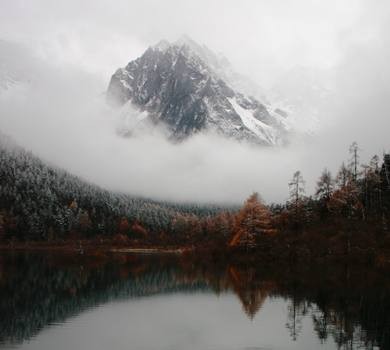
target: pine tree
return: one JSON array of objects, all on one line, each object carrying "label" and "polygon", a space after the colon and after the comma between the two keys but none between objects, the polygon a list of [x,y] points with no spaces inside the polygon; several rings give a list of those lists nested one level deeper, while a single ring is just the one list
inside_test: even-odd
[{"label": "pine tree", "polygon": [[271,224],[271,213],[265,205],[260,200],[257,193],[253,193],[247,200],[241,210],[237,213],[233,232],[233,236],[229,243],[230,247],[241,246],[249,248],[255,246],[257,238],[263,235],[267,235],[276,233]]},{"label": "pine tree", "polygon": [[352,173],[353,179],[356,182],[358,178],[358,168],[360,156],[359,155],[360,148],[358,146],[357,142],[353,142],[350,147],[349,150],[350,156],[351,156],[349,165]]},{"label": "pine tree", "polygon": [[290,205],[292,208],[292,212],[294,217],[294,221],[295,225],[302,224],[305,220],[304,196],[305,190],[305,183],[302,176],[300,171],[296,171],[293,176],[292,180],[289,184],[290,194]]},{"label": "pine tree", "polygon": [[334,188],[334,182],[332,178],[331,174],[329,170],[325,168],[322,173],[317,183],[316,196],[319,199],[326,202],[330,199],[332,193]]}]

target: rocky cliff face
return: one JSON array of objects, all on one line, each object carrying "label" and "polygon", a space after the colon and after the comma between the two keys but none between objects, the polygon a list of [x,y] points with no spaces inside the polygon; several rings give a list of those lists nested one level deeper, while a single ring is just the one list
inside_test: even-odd
[{"label": "rocky cliff face", "polygon": [[174,140],[182,140],[200,131],[213,131],[230,138],[252,142],[263,145],[274,145],[283,143],[288,128],[285,115],[269,111],[266,106],[253,97],[247,95],[238,89],[234,81],[237,76],[232,73],[230,66],[225,59],[218,56],[205,47],[199,45],[187,37],[176,42],[170,43],[163,41],[156,45],[148,48],[142,56],[131,62],[124,68],[118,69],[112,77],[107,92],[108,101],[112,104],[123,108],[126,104],[130,104],[142,113],[144,119],[148,119],[155,125],[163,125],[168,131],[170,138]]}]

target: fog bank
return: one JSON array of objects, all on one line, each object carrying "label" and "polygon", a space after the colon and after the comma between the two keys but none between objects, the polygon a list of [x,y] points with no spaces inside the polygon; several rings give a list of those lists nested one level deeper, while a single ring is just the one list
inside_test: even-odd
[{"label": "fog bank", "polygon": [[[102,0],[92,4],[70,1],[60,5],[44,0],[28,1],[4,1],[0,15],[0,29],[4,38],[27,46],[22,53],[17,49],[12,57],[12,48],[0,42],[0,78],[7,77],[7,69],[17,71],[6,84],[0,85],[0,130],[14,138],[17,142],[47,160],[106,188],[154,198],[180,201],[221,202],[239,202],[256,190],[268,201],[284,201],[288,196],[288,183],[294,171],[301,170],[306,181],[307,194],[313,194],[316,180],[325,166],[335,173],[341,162],[348,160],[348,146],[356,140],[362,149],[361,160],[367,163],[372,155],[390,150],[388,132],[390,125],[388,100],[390,96],[390,4],[385,1],[348,1],[344,2],[297,1],[247,1],[239,9],[233,1],[215,2],[203,18],[206,2],[166,1],[163,6],[158,1],[148,1],[136,4],[120,1],[114,6]],[[117,136],[120,117],[105,104],[104,95],[110,75],[115,69],[140,55],[148,46],[164,38],[174,40],[182,34],[182,30],[197,40],[223,52],[239,70],[247,74],[260,85],[268,85],[290,68],[298,65],[319,68],[333,88],[322,105],[320,127],[314,136],[297,135],[286,148],[260,148],[224,139],[215,135],[198,135],[180,144],[171,144],[157,131],[131,138]],[[170,24],[165,21],[171,13],[176,14]],[[253,15],[247,17],[249,8]]]}]

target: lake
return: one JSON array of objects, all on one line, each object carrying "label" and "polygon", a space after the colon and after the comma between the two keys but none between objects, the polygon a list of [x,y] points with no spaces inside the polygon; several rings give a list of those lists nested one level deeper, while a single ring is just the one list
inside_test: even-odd
[{"label": "lake", "polygon": [[194,350],[327,349],[390,349],[390,278],[384,272],[346,266],[268,266],[234,265],[222,262],[210,264],[177,257],[164,257],[133,255],[120,255],[87,257],[52,252],[48,253],[0,253],[0,349],[70,350],[75,349]]}]

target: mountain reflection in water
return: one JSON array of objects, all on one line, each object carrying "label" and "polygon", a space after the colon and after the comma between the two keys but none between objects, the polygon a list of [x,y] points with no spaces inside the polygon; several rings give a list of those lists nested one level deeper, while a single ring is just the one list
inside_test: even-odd
[{"label": "mountain reflection in water", "polygon": [[[168,344],[156,345],[156,349],[221,349],[227,349],[227,344],[233,343],[226,331],[230,328],[242,337],[231,349],[299,349],[303,348],[340,349],[390,349],[390,278],[380,272],[338,266],[293,268],[289,267],[235,266],[228,264],[204,264],[178,258],[118,255],[108,258],[84,258],[73,255],[20,253],[0,255],[0,348],[43,349],[49,348],[40,337],[47,336],[51,328],[76,322],[78,317],[87,317],[89,312],[103,307],[106,317],[123,317],[129,328],[136,328],[134,319],[139,311],[139,320],[143,319],[152,324],[152,305],[164,305],[164,313],[157,313],[161,319],[160,330],[150,329],[151,334],[161,332]],[[93,347],[99,349],[99,337],[114,337],[110,329],[96,329],[93,320],[89,319],[86,323],[94,332],[96,340]],[[131,349],[149,348],[138,331],[139,338],[123,339],[123,348]],[[143,300],[142,307],[125,314],[128,303],[135,300]],[[265,333],[267,324],[279,325],[273,338]],[[238,300],[248,321],[232,311]],[[49,337],[60,350],[61,336],[52,332]],[[205,327],[208,319],[213,328],[213,340]],[[171,323],[182,328],[177,330],[168,328]],[[261,321],[262,329],[252,329]],[[282,339],[281,331],[286,332],[286,339]],[[125,325],[115,325],[119,331]],[[120,309],[114,307],[119,303]]]}]

